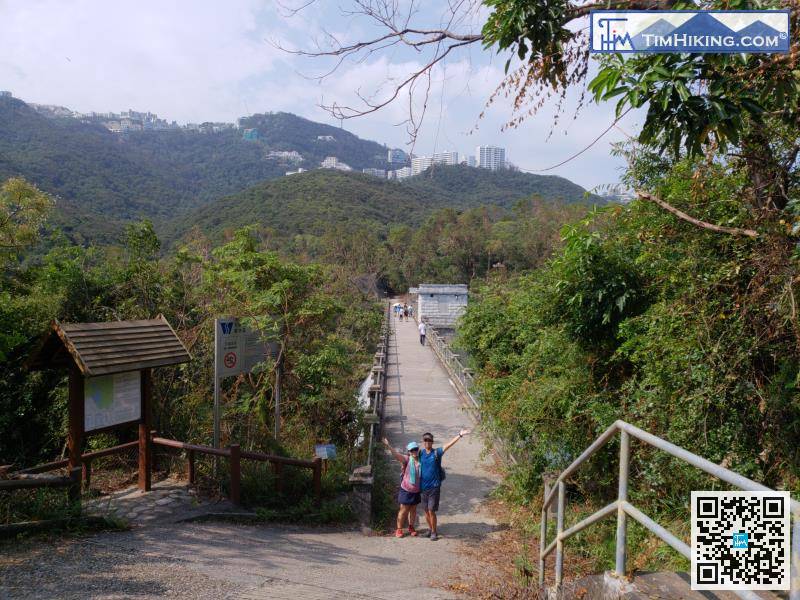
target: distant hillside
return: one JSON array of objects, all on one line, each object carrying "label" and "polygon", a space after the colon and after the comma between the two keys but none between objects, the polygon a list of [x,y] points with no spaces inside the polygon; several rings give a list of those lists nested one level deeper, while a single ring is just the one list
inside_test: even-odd
[{"label": "distant hillside", "polygon": [[[519,200],[537,194],[550,201],[577,202],[586,201],[583,188],[562,178],[504,172],[498,173],[462,166],[440,167],[405,181],[389,181],[361,174],[321,169],[268,181],[181,216],[172,221],[165,230],[166,236],[174,241],[196,227],[213,238],[218,238],[225,232],[247,225],[255,225],[274,230],[276,235],[289,237],[299,234],[319,235],[331,224],[350,222],[371,223],[380,228],[396,223],[419,224],[434,210],[444,208],[464,209],[489,204],[510,208]],[[503,175],[509,175],[515,185],[504,183]],[[455,182],[466,180],[468,185],[464,186]]]},{"label": "distant hillside", "polygon": [[167,234],[170,238],[180,237],[196,226],[212,237],[219,238],[223,233],[248,225],[274,229],[278,235],[291,236],[298,234],[321,235],[329,224],[363,222],[379,225],[404,222],[419,222],[435,204],[424,194],[394,181],[388,181],[361,174],[320,169],[265,182],[181,216],[170,223]]},{"label": "distant hillside", "polygon": [[[254,142],[243,140],[241,130],[205,134],[182,130],[135,132],[122,136],[109,132],[102,126],[83,123],[74,119],[46,117],[19,99],[0,97],[0,180],[12,176],[22,176],[59,198],[56,221],[79,240],[96,239],[105,241],[118,237],[122,222],[147,216],[159,222],[266,180],[282,176],[296,166],[290,162],[266,158],[269,150],[296,150],[308,159],[302,165],[314,169],[326,155],[335,155],[355,168],[385,164],[385,148],[375,142],[365,141],[343,130],[314,122],[286,113],[255,115],[245,120],[259,130],[259,139]],[[335,142],[317,141],[317,135],[334,135]]]},{"label": "distant hillside", "polygon": [[[68,117],[47,117],[18,99],[4,97],[0,99],[0,179],[20,175],[59,198],[53,222],[78,243],[115,243],[127,222],[145,217],[152,219],[161,235],[174,240],[196,224],[212,235],[249,223],[277,229],[283,234],[319,233],[326,223],[362,220],[381,224],[419,222],[432,210],[444,207],[465,208],[487,204],[509,207],[522,198],[537,194],[548,200],[572,202],[585,200],[583,188],[563,178],[506,171],[494,172],[462,166],[437,166],[414,178],[399,182],[382,180],[355,173],[317,171],[285,177],[285,171],[301,166],[313,171],[326,156],[335,156],[355,169],[386,166],[386,148],[379,143],[362,139],[344,130],[286,113],[257,114],[240,120],[241,127],[258,131],[254,140],[244,140],[241,129],[208,134],[184,130],[149,131],[115,135],[99,125],[87,124]],[[272,151],[296,151],[304,158],[300,163],[269,157]]]},{"label": "distant hillside", "polygon": [[[278,112],[274,113],[257,114],[239,119],[240,128],[255,128],[258,132],[258,141],[270,150],[298,151],[306,159],[304,168],[315,168],[328,156],[335,156],[356,170],[372,167],[377,168],[385,168],[387,161],[387,148],[379,143],[362,139],[344,129],[308,120],[290,113]],[[320,136],[331,136],[334,140],[319,140]]]},{"label": "distant hillside", "polygon": [[435,165],[423,173],[402,182],[407,186],[427,195],[446,194],[455,202],[464,207],[485,205],[489,204],[509,208],[518,200],[533,195],[538,195],[545,199],[567,202],[600,202],[599,198],[595,196],[587,198],[585,189],[563,177],[538,175],[508,170],[491,171],[462,165],[455,166]]}]

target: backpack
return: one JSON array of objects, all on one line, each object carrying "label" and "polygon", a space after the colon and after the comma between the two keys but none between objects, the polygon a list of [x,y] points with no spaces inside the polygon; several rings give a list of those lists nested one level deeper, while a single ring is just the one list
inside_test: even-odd
[{"label": "backpack", "polygon": [[439,478],[440,482],[443,482],[446,478],[446,472],[444,468],[441,464],[441,459],[442,458],[437,455],[435,459],[439,470]]}]

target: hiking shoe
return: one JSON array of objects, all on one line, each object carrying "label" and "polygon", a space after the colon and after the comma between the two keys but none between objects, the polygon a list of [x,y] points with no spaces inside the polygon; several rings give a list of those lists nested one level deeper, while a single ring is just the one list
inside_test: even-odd
[{"label": "hiking shoe", "polygon": [[408,529],[408,534],[413,537],[417,537],[418,535],[418,533],[413,526],[410,526]]},{"label": "hiking shoe", "polygon": [[395,533],[395,537],[398,538],[402,538],[404,537],[404,533],[402,529],[397,529]]},{"label": "hiking shoe", "polygon": [[432,533],[430,529],[424,534],[425,537],[430,538]]},{"label": "hiking shoe", "polygon": [[431,541],[435,541],[438,540],[438,535],[436,532],[432,532],[431,531],[430,536]]}]

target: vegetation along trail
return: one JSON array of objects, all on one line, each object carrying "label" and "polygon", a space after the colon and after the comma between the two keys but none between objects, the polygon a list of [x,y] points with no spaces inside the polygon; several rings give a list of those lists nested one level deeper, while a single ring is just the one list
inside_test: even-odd
[{"label": "vegetation along trail", "polygon": [[[185,598],[207,597],[320,599],[334,597],[396,599],[450,598],[452,594],[443,588],[458,558],[459,545],[478,540],[498,527],[482,508],[482,501],[497,482],[481,455],[483,444],[478,435],[468,435],[447,453],[443,462],[448,474],[443,486],[439,541],[433,542],[424,537],[396,539],[384,533],[368,536],[351,529],[292,526],[257,526],[222,523],[171,524],[137,528],[125,533],[106,533],[80,540],[38,545],[35,550],[12,551],[0,564],[0,597],[119,598],[134,594],[140,598],[172,597]],[[394,447],[400,447],[431,430],[439,446],[471,422],[448,378],[431,349],[420,345],[415,321],[396,322],[389,360],[386,434]],[[37,591],[29,587],[33,577],[38,581]]]}]

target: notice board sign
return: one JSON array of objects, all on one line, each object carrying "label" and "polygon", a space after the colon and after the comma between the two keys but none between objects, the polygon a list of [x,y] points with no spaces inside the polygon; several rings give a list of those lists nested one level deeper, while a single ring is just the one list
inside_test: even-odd
[{"label": "notice board sign", "polygon": [[220,318],[216,320],[215,343],[215,370],[218,378],[222,378],[250,372],[267,357],[276,358],[278,353],[278,343],[266,340],[263,333],[245,327],[238,318]]},{"label": "notice board sign", "polygon": [[89,377],[85,379],[84,396],[84,431],[90,431],[141,420],[141,372],[137,370],[95,377]]},{"label": "notice board sign", "polygon": [[331,460],[336,458],[337,454],[335,445],[331,444],[316,444],[315,447],[315,457],[320,458],[326,460]]}]

